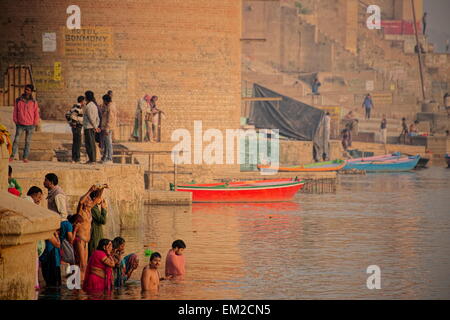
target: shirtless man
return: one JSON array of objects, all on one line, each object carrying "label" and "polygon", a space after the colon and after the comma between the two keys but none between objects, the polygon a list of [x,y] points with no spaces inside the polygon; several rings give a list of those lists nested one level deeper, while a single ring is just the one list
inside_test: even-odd
[{"label": "shirtless man", "polygon": [[77,209],[77,214],[81,216],[82,220],[77,229],[73,244],[76,263],[80,268],[80,276],[81,282],[83,282],[88,261],[88,245],[91,234],[91,226],[92,220],[91,209],[102,201],[102,194],[107,185],[93,185],[85,195],[80,198]]},{"label": "shirtless man", "polygon": [[157,252],[153,252],[150,258],[150,263],[143,269],[141,279],[141,287],[143,292],[148,292],[155,293],[159,291],[159,285],[161,278],[158,270],[157,270],[160,265],[161,261],[161,255]]}]

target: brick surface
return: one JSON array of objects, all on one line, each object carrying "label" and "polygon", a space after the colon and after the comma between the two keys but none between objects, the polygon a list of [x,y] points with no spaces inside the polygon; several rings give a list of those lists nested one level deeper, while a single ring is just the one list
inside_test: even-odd
[{"label": "brick surface", "polygon": [[[221,129],[238,127],[240,110],[240,60],[241,0],[188,0],[92,1],[82,0],[75,2],[81,9],[81,32],[96,33],[96,37],[86,41],[78,40],[76,31],[70,32],[66,27],[66,9],[70,3],[62,0],[25,1],[5,0],[0,2],[2,32],[0,34],[0,68],[2,75],[8,64],[32,64],[43,119],[63,119],[65,113],[79,95],[90,89],[95,92],[97,101],[101,101],[101,96],[109,89],[114,90],[114,100],[119,110],[119,123],[130,123],[133,119],[137,100],[146,93],[159,96],[160,107],[167,115],[162,132],[163,140],[170,140],[171,132],[178,128],[192,129],[194,120],[203,120],[203,126]],[[56,33],[58,49],[54,52],[43,52],[42,35],[49,32]],[[55,62],[61,62],[62,80],[57,82],[53,71]]]}]

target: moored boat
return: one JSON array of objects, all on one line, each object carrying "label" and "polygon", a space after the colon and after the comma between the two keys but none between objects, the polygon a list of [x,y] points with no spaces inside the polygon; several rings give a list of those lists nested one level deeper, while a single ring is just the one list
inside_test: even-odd
[{"label": "moored boat", "polygon": [[304,181],[300,181],[293,179],[277,179],[271,180],[248,181],[212,184],[203,184],[183,185],[177,186],[177,191],[186,192],[191,192],[193,202],[253,202],[276,202],[291,201],[295,195],[304,185]]},{"label": "moored boat", "polygon": [[289,166],[279,167],[278,169],[274,169],[267,165],[258,165],[258,169],[262,171],[267,171],[290,172],[318,172],[337,171],[341,169],[346,165],[346,161],[342,160],[335,160],[331,161],[321,162],[310,164],[305,165]]},{"label": "moored boat", "polygon": [[446,154],[445,157],[445,158],[448,168],[450,168],[450,154]]},{"label": "moored boat", "polygon": [[420,157],[418,154],[417,156],[403,157],[391,159],[376,160],[370,161],[348,161],[344,169],[347,170],[355,169],[358,170],[363,170],[367,172],[392,172],[409,171],[415,168],[419,161]]},{"label": "moored boat", "polygon": [[430,160],[429,158],[420,157],[419,161],[415,168],[416,169],[423,169],[427,168],[427,165]]},{"label": "moored boat", "polygon": [[347,160],[347,163],[351,162],[370,161],[382,161],[386,160],[397,159],[401,157],[401,153],[397,152],[396,153],[388,154],[384,155],[367,157],[355,158]]}]

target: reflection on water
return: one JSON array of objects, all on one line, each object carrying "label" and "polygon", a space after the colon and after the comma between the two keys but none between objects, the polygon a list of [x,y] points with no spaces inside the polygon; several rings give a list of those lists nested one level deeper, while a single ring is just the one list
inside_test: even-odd
[{"label": "reflection on water", "polygon": [[[374,174],[363,176],[341,176],[337,193],[324,195],[298,194],[295,202],[271,204],[196,204],[191,207],[144,207],[142,228],[121,231],[121,236],[127,240],[126,253],[139,253],[141,264],[128,286],[112,295],[111,299],[360,299],[410,299],[450,298],[450,252],[449,171],[438,167],[412,173],[398,174]],[[145,247],[163,254],[163,264],[159,272],[164,273],[165,256],[175,238],[186,241],[187,276],[185,281],[177,282],[163,281],[158,296],[143,296],[140,291],[139,279],[142,268],[148,260],[144,255]],[[366,286],[368,265],[378,265],[381,269],[381,290],[369,290]],[[83,294],[63,289],[61,294],[41,294],[41,298],[87,299]]]}]

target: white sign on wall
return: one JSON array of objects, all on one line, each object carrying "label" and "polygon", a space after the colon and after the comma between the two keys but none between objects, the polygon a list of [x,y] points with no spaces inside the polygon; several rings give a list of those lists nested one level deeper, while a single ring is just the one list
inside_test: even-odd
[{"label": "white sign on wall", "polygon": [[372,80],[367,80],[366,83],[366,91],[373,91],[374,89],[374,81]]},{"label": "white sign on wall", "polygon": [[55,52],[56,50],[56,33],[43,33],[42,37],[43,43],[43,52]]}]

